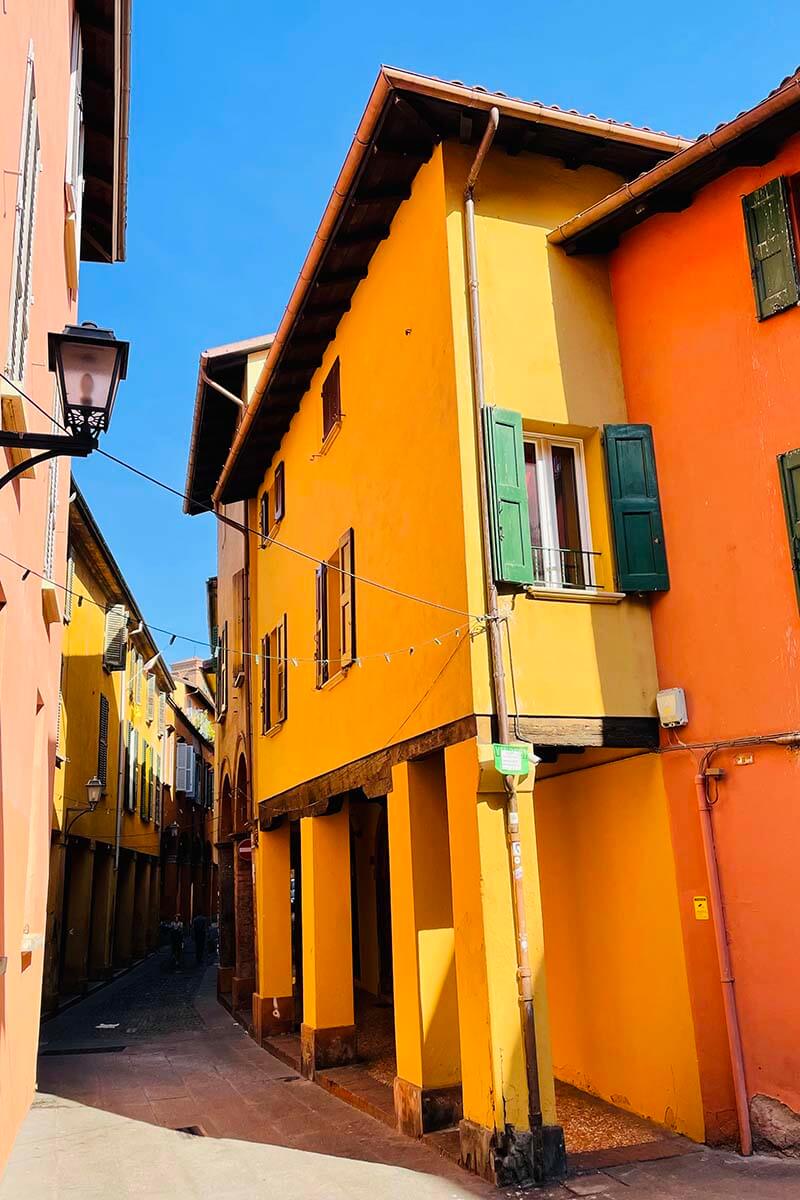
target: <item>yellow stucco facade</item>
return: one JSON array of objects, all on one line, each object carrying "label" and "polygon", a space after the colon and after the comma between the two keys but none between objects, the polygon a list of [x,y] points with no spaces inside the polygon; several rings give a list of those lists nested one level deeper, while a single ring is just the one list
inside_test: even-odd
[{"label": "yellow stucco facade", "polygon": [[[275,1031],[300,1023],[306,1073],[352,1060],[377,1003],[393,1002],[394,1099],[400,1127],[420,1135],[435,1111],[461,1123],[463,1158],[485,1175],[509,1128],[525,1131],[529,1123],[528,1079],[521,1030],[505,797],[500,776],[489,766],[493,707],[486,629],[463,213],[464,184],[475,148],[447,140],[435,147],[378,246],[247,508],[252,797],[259,818],[254,855],[258,1036]],[[558,1080],[698,1139],[705,1133],[660,762],[653,750],[657,683],[648,598],[618,590],[602,427],[627,422],[609,280],[602,260],[567,258],[547,245],[549,230],[618,186],[619,176],[595,166],[572,170],[554,157],[489,152],[475,194],[487,403],[520,414],[525,437],[560,438],[580,448],[593,587],[500,590],[508,699],[523,738],[544,746],[539,778],[529,775],[520,790],[520,854],[532,973],[541,1113],[545,1126],[558,1126]],[[338,370],[340,417],[323,437],[325,397]],[[314,560],[325,563],[335,602],[321,601]],[[319,668],[323,635],[337,642],[325,679]],[[244,399],[250,402],[264,356],[245,373]],[[356,575],[353,592],[339,594],[342,564]],[[608,731],[624,724],[628,741]]]},{"label": "yellow stucco facade", "polygon": [[[159,912],[161,800],[165,772],[166,700],[173,683],[120,572],[78,489],[70,509],[68,556],[68,592],[65,606],[59,728],[51,828],[51,855],[43,998],[45,1011],[57,1008],[60,996],[83,990],[89,980],[102,978],[116,966],[140,957],[156,944]],[[117,638],[128,650],[114,661],[108,650],[117,610],[126,616]],[[87,809],[87,782],[98,778],[103,788],[94,812]]]}]

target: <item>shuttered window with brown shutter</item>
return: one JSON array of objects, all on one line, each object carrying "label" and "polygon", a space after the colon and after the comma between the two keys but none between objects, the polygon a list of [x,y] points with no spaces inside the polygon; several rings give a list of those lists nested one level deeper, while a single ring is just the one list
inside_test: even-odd
[{"label": "shuttered window with brown shutter", "polygon": [[263,666],[262,681],[262,732],[266,733],[283,723],[286,719],[288,710],[287,655],[287,617],[285,613],[278,625],[262,641]]},{"label": "shuttered window with brown shutter", "polygon": [[340,361],[338,357],[333,364],[322,386],[323,430],[323,443],[328,437],[341,420],[341,392]]},{"label": "shuttered window with brown shutter", "polygon": [[351,528],[341,538],[334,554],[316,569],[316,639],[317,687],[321,687],[331,678],[341,671],[346,669],[356,660],[356,646],[354,556],[354,532]]}]

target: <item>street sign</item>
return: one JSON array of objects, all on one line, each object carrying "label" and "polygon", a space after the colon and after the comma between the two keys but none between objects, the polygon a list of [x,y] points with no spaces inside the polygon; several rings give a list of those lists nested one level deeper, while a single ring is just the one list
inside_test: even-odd
[{"label": "street sign", "polygon": [[238,843],[238,853],[241,858],[250,859],[252,858],[253,849],[252,838],[247,838]]},{"label": "street sign", "polygon": [[501,744],[493,744],[494,762],[498,772],[504,775],[527,775],[530,769],[528,748],[524,746]]}]

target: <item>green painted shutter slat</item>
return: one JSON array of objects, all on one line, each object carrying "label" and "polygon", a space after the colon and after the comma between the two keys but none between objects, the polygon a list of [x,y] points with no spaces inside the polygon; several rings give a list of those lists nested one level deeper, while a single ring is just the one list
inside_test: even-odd
[{"label": "green painted shutter slat", "polygon": [[494,577],[498,583],[533,584],[533,566],[521,415],[513,411],[488,407],[484,412],[484,433],[486,453],[490,532]]},{"label": "green painted shutter slat", "polygon": [[798,600],[800,604],[800,448],[777,456],[786,517],[792,568]]},{"label": "green painted shutter slat", "polygon": [[604,432],[619,589],[625,592],[648,592],[669,590],[669,580],[651,426],[637,425],[606,425]]},{"label": "green painted shutter slat", "polygon": [[797,268],[790,216],[786,180],[780,176],[747,195],[742,199],[757,315],[761,320],[798,303]]}]

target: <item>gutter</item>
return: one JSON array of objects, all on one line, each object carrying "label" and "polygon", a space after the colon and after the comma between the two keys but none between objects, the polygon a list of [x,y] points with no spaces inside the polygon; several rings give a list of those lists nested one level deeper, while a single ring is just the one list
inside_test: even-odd
[{"label": "gutter", "polygon": [[800,102],[800,76],[796,75],[782,88],[748,111],[681,150],[676,154],[569,220],[557,226],[547,237],[552,245],[563,245],[597,227],[630,204],[642,200],[659,187],[675,179],[694,166],[721,153],[738,140],[744,137],[770,118],[778,115]]},{"label": "gutter", "polygon": [[237,458],[246,440],[272,376],[305,300],[327,246],[333,235],[367,151],[376,133],[379,119],[390,96],[400,88],[485,111],[497,110],[504,115],[662,150],[671,154],[691,144],[685,139],[549,108],[541,104],[517,100],[383,65],[377,79],[274,337],[274,341],[260,374],[214,491],[213,504],[219,505]]}]

